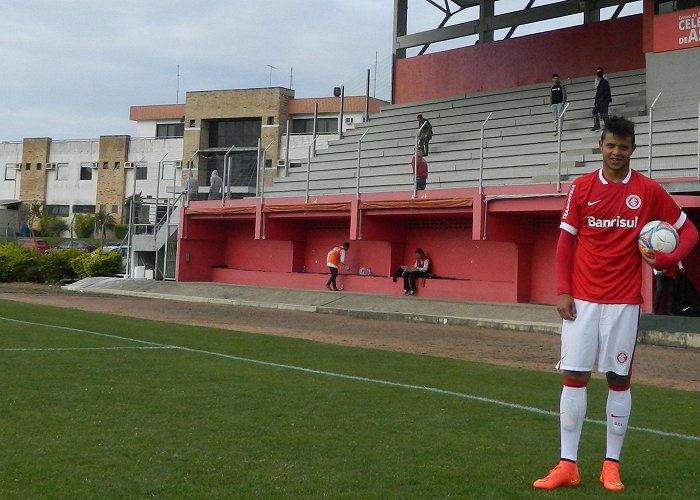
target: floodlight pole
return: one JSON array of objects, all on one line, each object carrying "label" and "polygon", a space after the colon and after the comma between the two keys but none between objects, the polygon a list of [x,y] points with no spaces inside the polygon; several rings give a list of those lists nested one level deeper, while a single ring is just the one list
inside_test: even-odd
[{"label": "floodlight pole", "polygon": [[168,154],[167,152],[161,159],[158,164],[158,173],[156,189],[156,193],[154,223],[153,227],[154,239],[155,256],[154,263],[154,279],[158,279],[158,262],[157,229],[158,217],[159,193],[160,179],[162,174],[163,168],[163,163]]}]

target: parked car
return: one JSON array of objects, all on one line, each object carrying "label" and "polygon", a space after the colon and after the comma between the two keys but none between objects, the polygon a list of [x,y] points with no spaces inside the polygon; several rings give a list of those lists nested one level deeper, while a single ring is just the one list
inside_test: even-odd
[{"label": "parked car", "polygon": [[40,253],[43,253],[51,249],[50,245],[46,240],[30,237],[26,237],[22,238],[17,238],[16,243],[17,247],[22,248],[35,250]]},{"label": "parked car", "polygon": [[62,242],[51,249],[52,251],[72,249],[78,250],[86,252],[90,252],[95,251],[96,247],[87,243],[83,241],[77,240],[68,240]]}]

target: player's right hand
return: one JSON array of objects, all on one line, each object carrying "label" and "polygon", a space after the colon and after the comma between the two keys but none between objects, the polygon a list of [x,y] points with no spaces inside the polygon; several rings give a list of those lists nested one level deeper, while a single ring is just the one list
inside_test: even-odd
[{"label": "player's right hand", "polygon": [[570,294],[563,294],[557,296],[557,311],[562,319],[567,320],[572,320],[576,319],[576,309],[574,301]]}]

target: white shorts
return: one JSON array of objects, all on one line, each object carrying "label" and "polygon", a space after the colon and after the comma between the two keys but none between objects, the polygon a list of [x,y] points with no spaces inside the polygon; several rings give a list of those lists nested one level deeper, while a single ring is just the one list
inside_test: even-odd
[{"label": "white shorts", "polygon": [[592,371],[596,356],[598,353],[598,372],[613,372],[622,376],[628,375],[630,371],[637,337],[640,313],[640,306],[636,304],[600,304],[574,299],[577,315],[576,320],[564,320],[562,327],[561,358],[556,367],[563,370],[587,372]]}]

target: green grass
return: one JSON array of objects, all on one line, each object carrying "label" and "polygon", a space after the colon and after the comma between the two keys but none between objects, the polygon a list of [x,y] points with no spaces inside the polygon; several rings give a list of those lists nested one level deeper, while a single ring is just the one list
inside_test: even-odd
[{"label": "green grass", "polygon": [[[233,498],[262,497],[295,498],[564,498],[600,498],[605,493],[596,481],[604,451],[605,427],[586,423],[579,458],[583,486],[572,491],[535,492],[529,484],[555,464],[558,454],[558,418],[420,389],[353,380],[226,358],[215,353],[424,387],[431,387],[554,411],[558,409],[560,376],[445,359],[331,345],[307,341],[202,328],[0,301],[0,316],[91,331],[191,349],[47,350],[72,348],[139,347],[135,342],[77,331],[0,320],[0,371],[3,383],[0,395],[0,498]],[[621,469],[628,492],[634,498],[694,498],[699,484],[700,442],[629,430]],[[696,436],[700,401],[697,393],[635,386],[631,425]],[[602,420],[606,387],[601,381],[593,381],[589,393],[589,419]],[[43,349],[11,352],[9,348]]]}]

